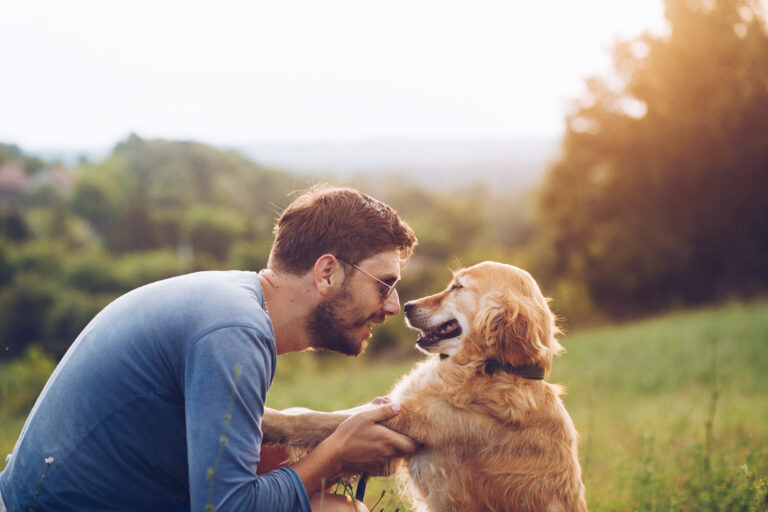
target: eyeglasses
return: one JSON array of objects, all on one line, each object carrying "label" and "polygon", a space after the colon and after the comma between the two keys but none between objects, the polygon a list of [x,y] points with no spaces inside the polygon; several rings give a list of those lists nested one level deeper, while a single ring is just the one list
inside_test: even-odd
[{"label": "eyeglasses", "polygon": [[395,289],[396,286],[400,280],[399,277],[393,284],[388,284],[365,270],[356,265],[346,261],[340,260],[344,262],[370,277],[375,280],[380,284],[380,293],[382,297],[382,301],[386,301],[391,295]]}]

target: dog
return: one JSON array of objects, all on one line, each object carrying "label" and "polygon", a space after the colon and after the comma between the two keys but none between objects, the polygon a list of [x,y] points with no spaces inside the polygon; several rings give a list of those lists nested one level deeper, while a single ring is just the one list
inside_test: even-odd
[{"label": "dog", "polygon": [[[388,398],[402,405],[401,413],[383,424],[421,443],[424,447],[407,458],[399,475],[404,491],[420,512],[457,511],[526,511],[577,512],[588,511],[577,451],[578,433],[561,400],[562,388],[544,380],[550,373],[553,356],[563,351],[555,336],[560,332],[548,303],[531,274],[514,266],[490,261],[457,271],[445,291],[404,304],[407,325],[420,331],[416,346],[429,356],[396,384]],[[266,409],[262,425],[264,441],[307,449],[321,441],[355,410],[332,413],[308,412],[298,415]]]}]

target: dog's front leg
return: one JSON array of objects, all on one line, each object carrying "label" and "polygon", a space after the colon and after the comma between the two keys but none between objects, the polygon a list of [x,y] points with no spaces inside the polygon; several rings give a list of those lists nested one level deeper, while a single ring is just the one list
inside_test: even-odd
[{"label": "dog's front leg", "polygon": [[339,424],[348,418],[351,414],[345,411],[335,412],[321,412],[300,408],[293,408],[280,411],[265,407],[262,423],[263,443],[268,444],[276,444],[288,446],[297,446],[309,449],[315,446],[335,431]]}]

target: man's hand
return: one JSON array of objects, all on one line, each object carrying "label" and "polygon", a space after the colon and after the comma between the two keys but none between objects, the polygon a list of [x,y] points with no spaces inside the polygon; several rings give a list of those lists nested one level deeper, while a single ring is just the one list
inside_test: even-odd
[{"label": "man's hand", "polygon": [[315,447],[308,455],[292,465],[299,475],[310,494],[320,489],[321,483],[329,481],[341,472],[360,473],[366,471],[376,474],[382,474],[382,468],[390,467],[388,463],[391,459],[414,453],[420,445],[410,438],[379,424],[396,416],[400,411],[399,405],[386,401],[385,404],[354,414],[339,425],[332,434]]},{"label": "man's hand", "polygon": [[415,452],[420,446],[415,441],[384,426],[379,423],[397,416],[401,410],[399,404],[394,404],[382,399],[380,403],[385,404],[372,409],[355,414],[343,422],[323,443],[327,443],[337,448],[337,459],[341,465],[341,471],[350,472],[360,472],[367,471],[381,474],[382,468],[386,468],[390,459],[400,457]]}]

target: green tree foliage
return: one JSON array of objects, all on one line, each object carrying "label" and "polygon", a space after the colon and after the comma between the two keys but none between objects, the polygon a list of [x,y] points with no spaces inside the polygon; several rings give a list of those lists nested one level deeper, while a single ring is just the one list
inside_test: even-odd
[{"label": "green tree foliage", "polygon": [[243,236],[245,231],[245,223],[243,217],[235,211],[221,207],[203,204],[190,209],[184,219],[183,224],[183,230],[186,239],[190,242],[192,251],[204,253],[213,257],[219,261],[224,261],[229,257],[230,248],[235,241]]},{"label": "green tree foliage", "polygon": [[59,358],[63,356],[66,351],[82,330],[95,315],[113,299],[113,295],[107,294],[96,294],[67,288],[56,293],[53,298],[53,303],[44,319],[42,331],[34,341],[49,354]]},{"label": "green tree foliage", "polygon": [[[138,198],[147,205],[153,218],[160,213],[184,211],[195,205],[206,204],[218,205],[238,212],[250,231],[259,236],[270,234],[274,215],[285,205],[288,192],[300,188],[300,180],[288,174],[259,166],[233,151],[223,151],[195,142],[172,142],[161,140],[144,140],[132,134],[127,140],[117,145],[114,152],[115,156],[125,159],[137,183]],[[174,235],[181,234],[181,224],[176,224]]]},{"label": "green tree foliage", "polygon": [[121,235],[121,224],[128,218],[137,194],[137,180],[125,159],[117,156],[113,156],[104,162],[84,169],[80,173],[72,199],[73,211],[89,222],[93,229],[105,242],[108,247],[114,247],[120,245]]},{"label": "green tree foliage", "polygon": [[12,250],[9,244],[0,237],[0,288],[12,280],[13,274]]},{"label": "green tree foliage", "polygon": [[21,357],[12,362],[4,364],[0,373],[0,415],[4,420],[20,414],[25,414],[30,410],[43,387],[53,371],[56,363],[36,346],[30,346]]},{"label": "green tree foliage", "polygon": [[8,162],[14,162],[19,164],[24,168],[26,172],[32,174],[42,169],[46,164],[39,158],[25,154],[17,145],[0,143],[0,164]]},{"label": "green tree foliage", "polygon": [[237,269],[261,269],[266,267],[271,246],[271,238],[266,238],[258,242],[246,241],[237,241],[231,246],[227,267]]},{"label": "green tree foliage", "polygon": [[18,206],[6,206],[0,205],[0,231],[6,239],[16,242],[22,242],[26,240],[30,237],[30,230],[25,220],[23,211]]},{"label": "green tree foliage", "polygon": [[713,2],[689,0],[666,0],[666,14],[672,31],[665,37],[647,35],[615,45],[613,75],[588,79],[588,92],[578,100],[569,119],[561,160],[551,168],[539,200],[540,237],[537,241],[537,272],[572,290],[584,290],[573,297],[574,301],[594,301],[600,308],[618,315],[658,309],[669,304],[699,302],[735,292],[764,289],[768,284],[765,257],[768,252],[768,46],[768,36],[758,3],[750,0],[720,0]]},{"label": "green tree foliage", "polygon": [[10,285],[0,289],[0,335],[0,355],[4,357],[14,357],[19,355],[24,347],[43,338],[44,323],[55,301],[55,291],[52,285],[44,280],[43,276],[26,274],[17,277]]}]

